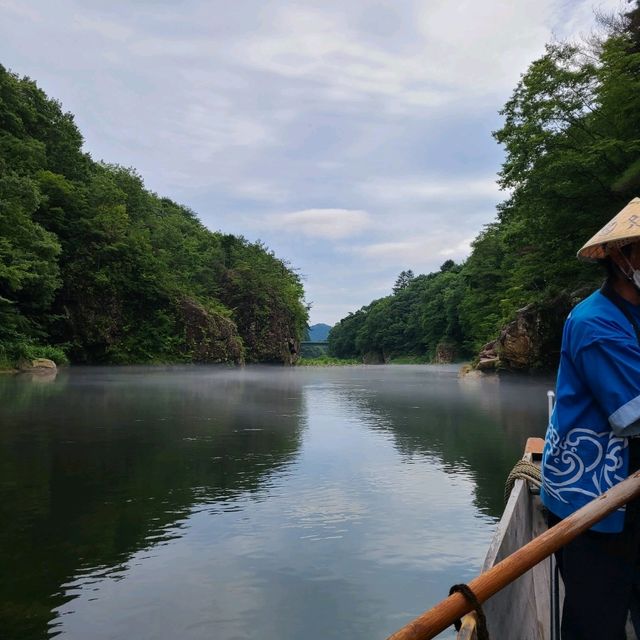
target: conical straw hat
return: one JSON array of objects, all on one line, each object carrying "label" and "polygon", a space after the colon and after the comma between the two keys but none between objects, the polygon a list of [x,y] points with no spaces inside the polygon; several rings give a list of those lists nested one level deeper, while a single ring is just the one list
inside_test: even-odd
[{"label": "conical straw hat", "polygon": [[578,252],[577,257],[587,261],[594,261],[605,258],[608,254],[611,247],[620,247],[635,241],[640,241],[640,198],[636,197],[632,200],[609,222],[592,237]]}]

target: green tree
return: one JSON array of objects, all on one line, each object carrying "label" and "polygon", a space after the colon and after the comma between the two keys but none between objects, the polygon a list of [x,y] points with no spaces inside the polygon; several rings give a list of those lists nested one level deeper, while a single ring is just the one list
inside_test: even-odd
[{"label": "green tree", "polygon": [[408,270],[403,270],[399,275],[394,284],[393,289],[393,293],[396,294],[403,289],[408,286],[410,282],[414,279],[414,272],[410,269]]},{"label": "green tree", "polygon": [[146,362],[196,359],[200,361],[288,360],[306,325],[308,312],[299,275],[262,245],[207,230],[191,210],[148,191],[136,170],[92,161],[82,150],[82,138],[70,113],[65,113],[58,102],[50,99],[28,78],[19,78],[0,66],[0,357],[5,361],[40,344],[62,345],[75,362]]}]

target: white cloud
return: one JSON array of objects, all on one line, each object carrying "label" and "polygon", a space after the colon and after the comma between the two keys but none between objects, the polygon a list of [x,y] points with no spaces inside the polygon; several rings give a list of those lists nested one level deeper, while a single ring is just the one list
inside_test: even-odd
[{"label": "white cloud", "polygon": [[468,94],[480,94],[508,90],[517,79],[517,75],[533,58],[542,52],[542,44],[551,37],[553,0],[494,0],[490,2],[478,2],[474,0],[460,0],[453,5],[446,0],[438,0],[422,4],[418,19],[418,27],[428,47],[431,61],[430,72],[432,80],[454,84]]},{"label": "white cloud", "polygon": [[594,11],[605,15],[621,13],[629,10],[629,3],[625,0],[592,0],[592,2],[577,2],[571,8],[561,5],[556,9],[557,23],[557,33],[560,38],[568,38],[573,40],[587,36],[600,29],[594,23]]},{"label": "white cloud", "polygon": [[343,209],[309,209],[298,211],[268,215],[264,223],[269,226],[285,232],[302,234],[310,237],[336,240],[352,236],[362,231],[371,225],[370,215],[366,211]]},{"label": "white cloud", "polygon": [[293,80],[303,80],[311,85],[310,90],[326,100],[340,102],[359,102],[382,97],[395,104],[401,103],[417,107],[444,105],[450,93],[446,86],[430,87],[425,82],[428,77],[426,61],[422,55],[398,55],[385,50],[384,45],[371,46],[347,25],[345,15],[287,7],[277,13],[269,31],[251,35],[236,45],[234,51],[236,59],[253,68]]},{"label": "white cloud", "polygon": [[0,0],[0,9],[18,16],[22,17],[38,22],[42,21],[42,15],[37,11],[26,6],[24,2],[20,2],[11,0]]},{"label": "white cloud", "polygon": [[187,38],[150,36],[141,38],[131,43],[129,49],[131,53],[142,58],[148,58],[179,59],[190,58],[202,60],[204,56],[213,56],[217,54],[219,49],[215,43],[203,38]]},{"label": "white cloud", "polygon": [[73,20],[73,28],[80,31],[96,33],[106,39],[114,40],[123,42],[131,38],[134,32],[128,25],[103,19],[92,19],[88,17],[80,15],[76,15]]},{"label": "white cloud", "polygon": [[494,178],[475,178],[471,176],[464,178],[436,177],[430,176],[421,177],[416,176],[384,178],[366,181],[357,186],[361,194],[369,199],[385,203],[412,202],[419,202],[462,201],[483,199],[496,202],[501,198],[499,186]]},{"label": "white cloud", "polygon": [[258,181],[241,181],[233,182],[227,185],[229,191],[241,197],[257,201],[275,203],[285,201],[288,194],[287,190],[272,182],[256,180]]},{"label": "white cloud", "polygon": [[471,250],[471,244],[475,238],[465,238],[457,244],[451,247],[445,248],[440,251],[439,255],[445,257],[449,257],[460,260],[461,256],[463,258],[470,254]]},{"label": "white cloud", "polygon": [[420,244],[416,241],[399,241],[397,242],[382,242],[353,248],[358,253],[368,257],[377,258],[381,257],[386,258],[392,256],[395,260],[401,253],[404,257],[408,252],[416,249],[421,250]]},{"label": "white cloud", "polygon": [[212,96],[208,96],[198,92],[200,100],[191,103],[186,106],[179,122],[173,124],[173,130],[169,129],[170,136],[179,133],[181,143],[188,146],[192,158],[198,162],[206,162],[216,156],[220,151],[233,149],[235,147],[261,147],[275,142],[272,130],[258,119],[241,114],[234,113],[232,106]]},{"label": "white cloud", "polygon": [[459,262],[468,256],[473,238],[463,236],[466,230],[452,229],[435,229],[429,233],[424,233],[405,240],[377,242],[349,248],[349,250],[379,266],[408,265],[415,270],[430,271],[435,269],[448,258]]},{"label": "white cloud", "polygon": [[[555,31],[567,32],[565,24],[557,25],[560,11],[557,0],[493,0],[480,3],[475,0],[461,0],[453,4],[447,0],[432,0],[428,2],[397,2],[395,11],[405,13],[406,19],[402,29],[391,38],[370,38],[371,34],[358,28],[356,17],[365,12],[362,8],[337,8],[331,3],[324,3],[322,9],[284,4],[271,14],[268,28],[258,29],[238,40],[232,47],[232,55],[236,62],[286,80],[291,83],[304,82],[306,95],[313,95],[322,101],[382,105],[385,110],[395,113],[411,110],[440,109],[454,102],[466,109],[476,108],[479,101],[486,102],[487,97],[506,96],[528,64],[543,52],[545,43],[552,39]],[[592,14],[589,2],[575,2],[569,7],[563,6],[561,20],[577,27],[588,23],[584,16]],[[619,0],[607,0],[600,5],[606,8],[618,5]],[[397,46],[401,37],[404,46]]]}]

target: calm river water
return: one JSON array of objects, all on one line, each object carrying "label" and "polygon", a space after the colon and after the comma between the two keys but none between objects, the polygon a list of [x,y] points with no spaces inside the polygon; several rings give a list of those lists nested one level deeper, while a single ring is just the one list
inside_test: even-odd
[{"label": "calm river water", "polygon": [[512,377],[460,380],[455,366],[383,366],[305,369],[250,367],[239,369],[194,366],[163,368],[83,368],[63,370],[53,380],[0,376],[0,637],[6,640],[56,637],[78,640],[258,640],[381,639],[447,594],[451,584],[470,580],[477,573],[502,506],[503,482],[529,436],[545,434],[546,392],[554,380]]}]

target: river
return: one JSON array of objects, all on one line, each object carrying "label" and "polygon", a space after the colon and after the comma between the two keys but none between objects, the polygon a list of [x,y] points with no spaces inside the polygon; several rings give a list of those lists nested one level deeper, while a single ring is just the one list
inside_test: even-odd
[{"label": "river", "polygon": [[526,437],[545,434],[547,392],[554,380],[512,376],[458,379],[456,366],[389,366],[310,368],[184,366],[178,367],[69,368],[52,378],[0,376],[0,637],[6,640],[42,639],[55,636],[68,640],[277,640],[379,640],[448,594],[449,585],[470,580],[479,569],[502,506],[504,479],[522,452]]}]

